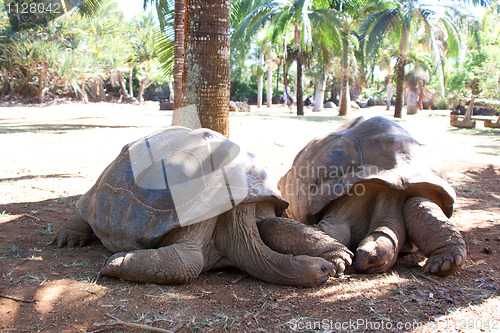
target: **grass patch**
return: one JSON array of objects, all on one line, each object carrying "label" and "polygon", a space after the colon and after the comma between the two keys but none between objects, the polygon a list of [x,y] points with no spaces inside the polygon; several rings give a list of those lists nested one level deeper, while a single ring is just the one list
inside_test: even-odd
[{"label": "grass patch", "polygon": [[190,330],[197,332],[202,332],[206,331],[206,328],[211,328],[209,329],[216,330],[221,329],[225,330],[235,323],[240,321],[233,317],[227,315],[221,311],[215,314],[210,318],[208,318],[198,323],[191,324],[188,326]]},{"label": "grass patch", "polygon": [[3,253],[2,258],[3,259],[21,258],[22,257],[21,254],[22,249],[15,245],[16,244],[13,245]]}]

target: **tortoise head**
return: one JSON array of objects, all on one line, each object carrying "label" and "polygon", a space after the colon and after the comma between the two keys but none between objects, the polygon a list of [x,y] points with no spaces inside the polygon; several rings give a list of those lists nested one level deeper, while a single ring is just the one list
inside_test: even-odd
[{"label": "tortoise head", "polygon": [[355,258],[354,267],[358,272],[365,273],[378,273],[387,271],[392,266],[393,266],[397,258],[397,253],[394,252],[396,248],[393,240],[385,234],[376,234],[375,235],[371,235],[365,238],[356,251]]}]

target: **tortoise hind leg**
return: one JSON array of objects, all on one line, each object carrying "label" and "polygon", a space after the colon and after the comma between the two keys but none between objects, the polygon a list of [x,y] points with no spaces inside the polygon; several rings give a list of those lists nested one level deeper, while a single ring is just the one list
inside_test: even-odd
[{"label": "tortoise hind leg", "polygon": [[72,247],[76,245],[83,246],[89,241],[90,241],[93,235],[93,231],[88,223],[82,219],[79,213],[75,213],[70,219],[66,221],[51,240],[51,244],[61,247],[65,246]]},{"label": "tortoise hind leg", "polygon": [[265,244],[275,251],[286,254],[299,255],[306,255],[314,257],[321,257],[329,261],[335,265],[335,273],[340,275],[352,262],[352,258],[353,254],[342,244],[322,231],[291,219],[278,217],[264,219],[257,224],[260,236]]},{"label": "tortoise hind leg", "polygon": [[447,275],[456,272],[464,264],[467,254],[466,245],[461,234],[453,225],[449,223],[448,219],[439,206],[430,200],[420,197],[413,197],[406,200],[404,207],[404,215],[407,232],[409,237],[423,253],[428,258],[424,268],[424,272],[431,272],[438,275]]},{"label": "tortoise hind leg", "polygon": [[131,281],[164,284],[181,284],[186,283],[199,275],[203,268],[204,260],[201,249],[191,249],[183,243],[176,243],[175,244],[156,249],[139,250],[128,252],[123,252],[117,253],[110,258],[100,273],[104,276],[118,278]]},{"label": "tortoise hind leg", "polygon": [[176,232],[167,234],[159,242],[160,249],[144,249],[117,253],[110,258],[100,273],[104,276],[139,282],[163,284],[182,284],[190,281],[201,273],[206,263],[211,266],[211,261],[217,261],[221,257],[217,255],[213,256],[215,250],[211,242],[216,221],[215,219],[179,228]]}]

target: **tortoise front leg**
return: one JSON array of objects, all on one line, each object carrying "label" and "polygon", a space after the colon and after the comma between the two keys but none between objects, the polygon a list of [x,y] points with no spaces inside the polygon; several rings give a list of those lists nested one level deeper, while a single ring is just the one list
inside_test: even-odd
[{"label": "tortoise front leg", "polygon": [[216,232],[216,246],[222,255],[227,258],[238,267],[255,277],[271,283],[301,286],[314,286],[323,283],[334,271],[332,264],[322,258],[311,257],[304,255],[295,256],[288,254],[282,254],[274,251],[265,245],[260,236],[256,224],[255,203],[243,203],[234,208],[218,221]]},{"label": "tortoise front leg", "polygon": [[355,261],[354,266],[359,272],[368,273],[377,273],[384,272],[394,265],[406,239],[405,225],[403,219],[403,200],[398,192],[380,192],[375,198],[375,203],[370,222],[370,228],[367,236],[359,244],[355,254]]},{"label": "tortoise front leg", "polygon": [[82,219],[79,213],[75,213],[71,218],[66,221],[51,240],[51,244],[61,247],[65,246],[72,247],[76,245],[82,246],[92,239],[93,232],[90,226],[87,222]]},{"label": "tortoise front leg", "polygon": [[438,205],[427,199],[420,197],[413,197],[406,200],[404,207],[404,217],[408,236],[423,253],[428,258],[424,268],[424,272],[430,272],[440,275],[446,275],[454,273],[464,264],[467,254],[465,241],[459,231],[451,224],[446,216]]},{"label": "tortoise front leg", "polygon": [[299,255],[306,255],[314,257],[321,257],[329,261],[334,264],[336,274],[342,273],[352,262],[352,253],[348,248],[325,233],[324,232],[291,219],[278,217],[264,219],[257,224],[260,235],[265,244],[275,251],[286,254]]}]

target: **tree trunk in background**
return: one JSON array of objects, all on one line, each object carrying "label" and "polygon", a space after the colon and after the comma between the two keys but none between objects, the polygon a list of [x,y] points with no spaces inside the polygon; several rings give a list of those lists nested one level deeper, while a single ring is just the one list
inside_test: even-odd
[{"label": "tree trunk in background", "polygon": [[390,110],[392,100],[393,86],[392,84],[388,84],[386,87],[387,91],[386,104],[386,110]]},{"label": "tree trunk in background", "polygon": [[390,110],[391,103],[392,99],[393,85],[392,87],[391,80],[392,78],[390,74],[389,74],[385,77],[384,81],[386,86],[387,97],[386,95],[386,110]]},{"label": "tree trunk in background", "polygon": [[130,68],[129,77],[129,93],[130,97],[134,97],[133,92],[133,67]]},{"label": "tree trunk in background", "polygon": [[[408,57],[410,46],[409,44],[410,40],[410,33],[409,22],[403,26],[400,44],[400,55],[398,56],[397,71],[396,97],[395,105],[395,109],[394,118],[402,118],[403,101],[404,89],[405,69],[406,59]],[[409,3],[412,4],[412,2]]]},{"label": "tree trunk in background", "polygon": [[230,48],[229,15],[230,2],[226,0],[216,0],[208,2],[203,0],[186,0],[186,14],[185,18],[186,34],[186,46],[184,68],[182,86],[183,106],[195,105],[197,110],[200,121],[202,127],[211,129],[229,137],[229,105],[230,83],[230,64],[229,60]]},{"label": "tree trunk in background", "polygon": [[271,68],[270,70],[268,65],[267,81],[267,85],[266,102],[268,108],[272,107],[272,78],[273,72]]},{"label": "tree trunk in background", "polygon": [[[174,60],[173,77],[174,81],[173,86],[174,97],[173,104],[173,109],[176,110],[182,107],[182,82],[184,63],[184,51],[185,47],[184,42],[185,37],[184,34],[185,26],[184,28],[185,12],[184,0],[175,0],[174,29]],[[172,125],[179,125],[181,117],[180,110],[173,113]]]},{"label": "tree trunk in background", "polygon": [[398,57],[397,70],[397,78],[396,89],[395,110],[394,117],[397,118],[402,118],[403,101],[404,89],[405,59],[402,55]]},{"label": "tree trunk in background", "polygon": [[349,75],[348,71],[349,67],[349,42],[346,34],[342,39],[342,81],[340,101],[339,110],[339,116],[346,116],[350,109],[350,104],[349,81]]},{"label": "tree trunk in background", "polygon": [[297,80],[296,82],[297,86],[295,94],[296,94],[297,111],[297,115],[300,116],[304,115],[304,108],[303,93],[303,89],[302,76],[303,78],[302,69],[302,57],[300,49],[297,54]]},{"label": "tree trunk in background", "polygon": [[257,90],[258,88],[257,101],[257,108],[261,108],[262,104],[263,94],[263,76],[258,76],[258,85]]},{"label": "tree trunk in background", "polygon": [[324,109],[323,108],[324,97],[326,86],[326,74],[324,69],[322,69],[320,77],[316,88],[314,100],[313,112],[319,112]]}]

